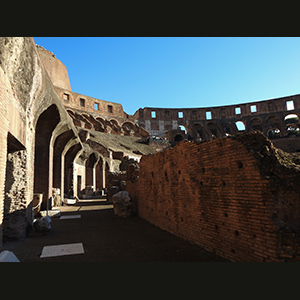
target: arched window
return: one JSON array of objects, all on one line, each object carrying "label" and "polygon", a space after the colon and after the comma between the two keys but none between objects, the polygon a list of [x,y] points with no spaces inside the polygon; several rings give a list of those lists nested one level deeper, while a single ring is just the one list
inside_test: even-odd
[{"label": "arched window", "polygon": [[186,128],[182,125],[177,126],[181,129],[180,130],[184,131],[186,135],[186,132],[187,134]]},{"label": "arched window", "polygon": [[290,114],[288,115],[284,118],[285,124],[298,123],[299,121],[299,117],[295,114]]},{"label": "arched window", "polygon": [[243,131],[247,128],[245,128],[245,125],[242,121],[238,121],[235,123],[238,130],[239,131]]}]

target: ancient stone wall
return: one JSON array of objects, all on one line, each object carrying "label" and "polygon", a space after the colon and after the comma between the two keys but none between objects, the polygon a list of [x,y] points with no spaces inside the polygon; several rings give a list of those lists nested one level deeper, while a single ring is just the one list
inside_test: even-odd
[{"label": "ancient stone wall", "polygon": [[28,205],[26,197],[27,191],[27,185],[26,154],[26,150],[21,150],[12,153],[8,153],[6,171],[6,184],[5,188],[4,211],[4,239],[23,239],[26,235],[26,230],[30,227],[32,219],[32,206]]},{"label": "ancient stone wall", "polygon": [[143,156],[140,162],[139,179],[134,183],[127,179],[127,190],[132,198],[137,202],[139,216],[162,228],[232,261],[279,261],[300,260],[300,241],[299,237],[300,219],[300,204],[299,200],[300,188],[300,179],[299,154],[288,154],[274,147],[272,143],[258,132],[246,134],[240,134],[231,138],[227,137],[208,142],[197,143],[184,141],[178,143],[175,147],[153,155]]},{"label": "ancient stone wall", "polygon": [[[32,221],[32,207],[33,193],[42,193],[45,201],[52,195],[53,179],[53,174],[61,173],[61,164],[53,164],[54,157],[60,156],[68,140],[77,136],[76,128],[61,102],[48,75],[43,66],[32,38],[24,37],[1,37],[0,42],[0,115],[1,119],[0,130],[0,234],[0,250],[2,246],[3,233],[5,238],[23,238]],[[54,150],[53,146],[58,137],[60,147]],[[63,134],[72,130],[72,134]]]},{"label": "ancient stone wall", "polygon": [[71,88],[67,70],[66,66],[58,59],[56,57],[53,53],[40,46],[37,45],[37,48],[39,56],[47,72],[50,77],[53,84],[62,88],[69,90],[71,90]]},{"label": "ancient stone wall", "polygon": [[123,110],[122,104],[118,103],[107,101],[95,98],[81,94],[65,89],[56,86],[56,89],[61,99],[63,104],[67,107],[72,109],[73,108],[79,110],[96,114],[110,120],[110,119],[115,118],[119,119],[119,118],[123,119],[127,118],[127,114]]},{"label": "ancient stone wall", "polygon": [[[210,140],[229,135],[233,135],[239,132],[250,132],[256,130],[260,130],[277,145],[284,150],[289,152],[300,151],[300,95],[293,95],[285,97],[273,99],[226,106],[198,108],[179,108],[175,109],[169,108],[160,108],[150,107],[140,108],[133,116],[137,119],[139,125],[147,130],[150,134],[162,137],[166,137],[171,141],[179,141],[184,139],[195,140]],[[290,143],[288,139],[292,137],[299,137]]]}]

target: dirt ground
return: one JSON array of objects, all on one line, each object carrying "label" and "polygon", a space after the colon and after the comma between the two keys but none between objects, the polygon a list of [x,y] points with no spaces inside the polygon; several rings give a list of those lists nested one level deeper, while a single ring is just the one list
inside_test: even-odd
[{"label": "dirt ground", "polygon": [[[6,241],[3,245],[4,250],[9,250],[13,252],[21,262],[225,262],[226,260],[214,254],[208,252],[195,245],[192,244],[156,227],[137,216],[125,219],[115,216],[112,205],[107,204],[106,199],[97,199],[99,200],[79,201],[74,205],[59,207],[62,216],[80,214],[82,218],[60,220],[59,217],[52,217],[52,228],[48,234],[42,234],[32,230],[24,241]],[[40,258],[41,253],[44,246],[67,244],[70,243],[83,243],[84,253],[80,254],[61,256]]]}]

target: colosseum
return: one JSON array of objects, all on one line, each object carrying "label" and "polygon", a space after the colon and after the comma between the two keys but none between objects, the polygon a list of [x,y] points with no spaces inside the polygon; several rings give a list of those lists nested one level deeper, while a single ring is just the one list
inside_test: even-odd
[{"label": "colosseum", "polygon": [[[163,108],[147,107],[137,109],[134,115],[127,115],[121,104],[95,98],[72,91],[66,66],[51,52],[35,44],[34,39],[26,37],[4,38],[0,39],[0,112],[1,116],[0,131],[0,252],[7,239],[24,240],[31,229],[34,219],[34,208],[39,202],[41,210],[45,210],[49,199],[57,194],[55,206],[63,205],[68,198],[104,195],[109,190],[111,178],[126,180],[126,189],[137,206],[138,216],[171,233],[231,261],[300,261],[300,207],[299,203],[300,161],[300,94],[274,99],[217,107],[187,108]],[[121,167],[127,160],[139,162],[137,168],[121,172]]]}]

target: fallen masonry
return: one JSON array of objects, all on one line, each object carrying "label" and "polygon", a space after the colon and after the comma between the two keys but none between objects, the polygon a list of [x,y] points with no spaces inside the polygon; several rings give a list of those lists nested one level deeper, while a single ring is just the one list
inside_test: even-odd
[{"label": "fallen masonry", "polygon": [[118,216],[126,218],[129,217],[133,216],[136,212],[136,206],[135,204],[129,195],[130,194],[126,191],[120,191],[112,196],[112,201],[115,215]]}]

